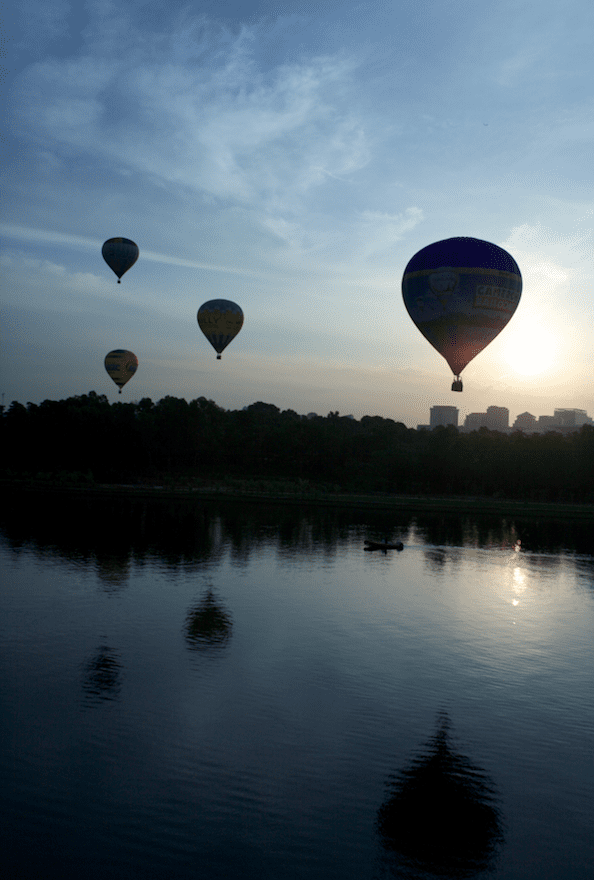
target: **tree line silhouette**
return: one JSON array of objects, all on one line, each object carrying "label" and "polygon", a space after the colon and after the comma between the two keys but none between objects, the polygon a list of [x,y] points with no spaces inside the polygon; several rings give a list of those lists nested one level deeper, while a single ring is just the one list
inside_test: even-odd
[{"label": "tree line silhouette", "polygon": [[242,410],[226,410],[202,396],[190,402],[168,395],[155,404],[149,397],[134,403],[110,403],[105,395],[88,394],[23,406],[15,401],[1,412],[4,478],[56,479],[67,482],[119,482],[168,481],[210,484],[239,479],[276,481],[305,489],[313,485],[330,491],[458,496],[485,496],[538,501],[594,502],[594,427],[586,425],[574,433],[506,434],[485,429],[463,434],[452,426],[426,431],[409,430],[403,423],[378,416],[364,416],[360,421],[331,412],[326,416],[303,416],[289,409],[282,411],[272,404],[256,402]]}]

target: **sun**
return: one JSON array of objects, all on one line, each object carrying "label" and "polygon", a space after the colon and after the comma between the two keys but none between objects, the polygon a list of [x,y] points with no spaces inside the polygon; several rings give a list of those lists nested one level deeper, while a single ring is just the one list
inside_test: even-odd
[{"label": "sun", "polygon": [[505,360],[519,373],[526,375],[536,375],[545,371],[553,364],[556,352],[556,340],[554,334],[542,327],[536,326],[512,330],[505,342],[503,353]]}]

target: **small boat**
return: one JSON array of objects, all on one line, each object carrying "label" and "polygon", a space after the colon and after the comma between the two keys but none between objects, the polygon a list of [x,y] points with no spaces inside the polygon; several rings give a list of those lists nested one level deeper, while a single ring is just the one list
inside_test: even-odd
[{"label": "small boat", "polygon": [[402,542],[391,543],[383,542],[377,542],[369,540],[365,540],[365,545],[364,549],[369,551],[378,550],[394,550],[401,551],[403,550],[403,546]]}]

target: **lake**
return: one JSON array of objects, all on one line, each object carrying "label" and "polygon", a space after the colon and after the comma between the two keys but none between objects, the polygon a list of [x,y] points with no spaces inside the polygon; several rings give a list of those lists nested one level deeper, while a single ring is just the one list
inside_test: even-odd
[{"label": "lake", "polygon": [[[499,880],[590,880],[594,870],[594,531],[591,523],[305,507],[265,504],[22,493],[10,496],[1,523],[0,787],[2,792],[0,851],[6,877],[24,878],[245,878],[251,880],[495,877]],[[364,539],[385,537],[405,544],[402,550],[364,552]]]}]

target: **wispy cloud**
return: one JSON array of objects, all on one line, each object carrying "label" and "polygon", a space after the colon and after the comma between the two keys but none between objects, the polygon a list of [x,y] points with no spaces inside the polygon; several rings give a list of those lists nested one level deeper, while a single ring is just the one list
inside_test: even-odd
[{"label": "wispy cloud", "polygon": [[363,240],[363,250],[366,257],[378,252],[385,250],[399,241],[409,232],[417,226],[424,218],[423,211],[416,207],[412,207],[399,214],[392,214],[373,211],[363,211],[360,218],[360,224],[365,233]]},{"label": "wispy cloud", "polygon": [[[563,234],[540,223],[532,224],[523,224],[514,228],[506,241],[500,245],[513,254],[520,268],[523,279],[523,292],[518,317],[513,322],[519,324],[523,321],[547,324],[552,331],[565,327],[568,339],[574,332],[573,327],[589,313],[594,315],[594,303],[591,290],[593,277],[591,254],[592,230]],[[574,346],[585,345],[585,338],[573,339]],[[589,243],[591,248],[583,247]]]},{"label": "wispy cloud", "polygon": [[594,229],[583,226],[581,230],[566,232],[548,227],[541,223],[525,224],[512,228],[511,234],[502,246],[510,250],[514,255],[522,253],[524,261],[524,272],[538,273],[544,278],[558,282],[565,281],[578,277],[582,278],[593,277],[591,256],[594,237]]},{"label": "wispy cloud", "polygon": [[362,168],[370,159],[363,125],[349,104],[348,86],[354,63],[341,56],[310,57],[298,63],[281,65],[266,75],[258,69],[253,52],[256,30],[243,27],[235,35],[200,18],[179,20],[169,33],[141,34],[117,12],[94,19],[83,54],[67,59],[49,59],[35,64],[21,77],[16,96],[17,113],[31,134],[52,144],[55,151],[75,150],[98,155],[165,181],[268,212],[292,210],[311,189],[326,182],[329,176],[342,176]]},{"label": "wispy cloud", "polygon": [[[74,235],[7,224],[0,224],[0,233],[6,237],[27,243],[54,244],[62,246],[80,248],[97,254],[104,242],[97,240]],[[269,278],[270,274],[260,273],[241,267],[218,265],[142,249],[142,256],[144,260],[186,268],[197,269],[220,273],[226,273],[255,278]]]},{"label": "wispy cloud", "polygon": [[17,42],[17,49],[23,49],[37,53],[43,50],[54,40],[68,33],[68,15],[70,11],[70,3],[65,0],[53,0],[49,2],[45,0],[21,0],[15,6],[20,22],[20,36]]},{"label": "wispy cloud", "polygon": [[5,237],[19,240],[27,242],[33,242],[45,244],[57,244],[82,248],[87,249],[95,249],[103,243],[96,240],[79,236],[51,231],[25,227],[11,224],[0,223],[0,233]]},{"label": "wispy cloud", "polygon": [[533,40],[518,48],[515,52],[500,62],[496,75],[499,84],[508,87],[514,86],[536,72],[540,77],[546,68],[540,63],[547,55],[550,49],[547,41],[537,42]]}]

